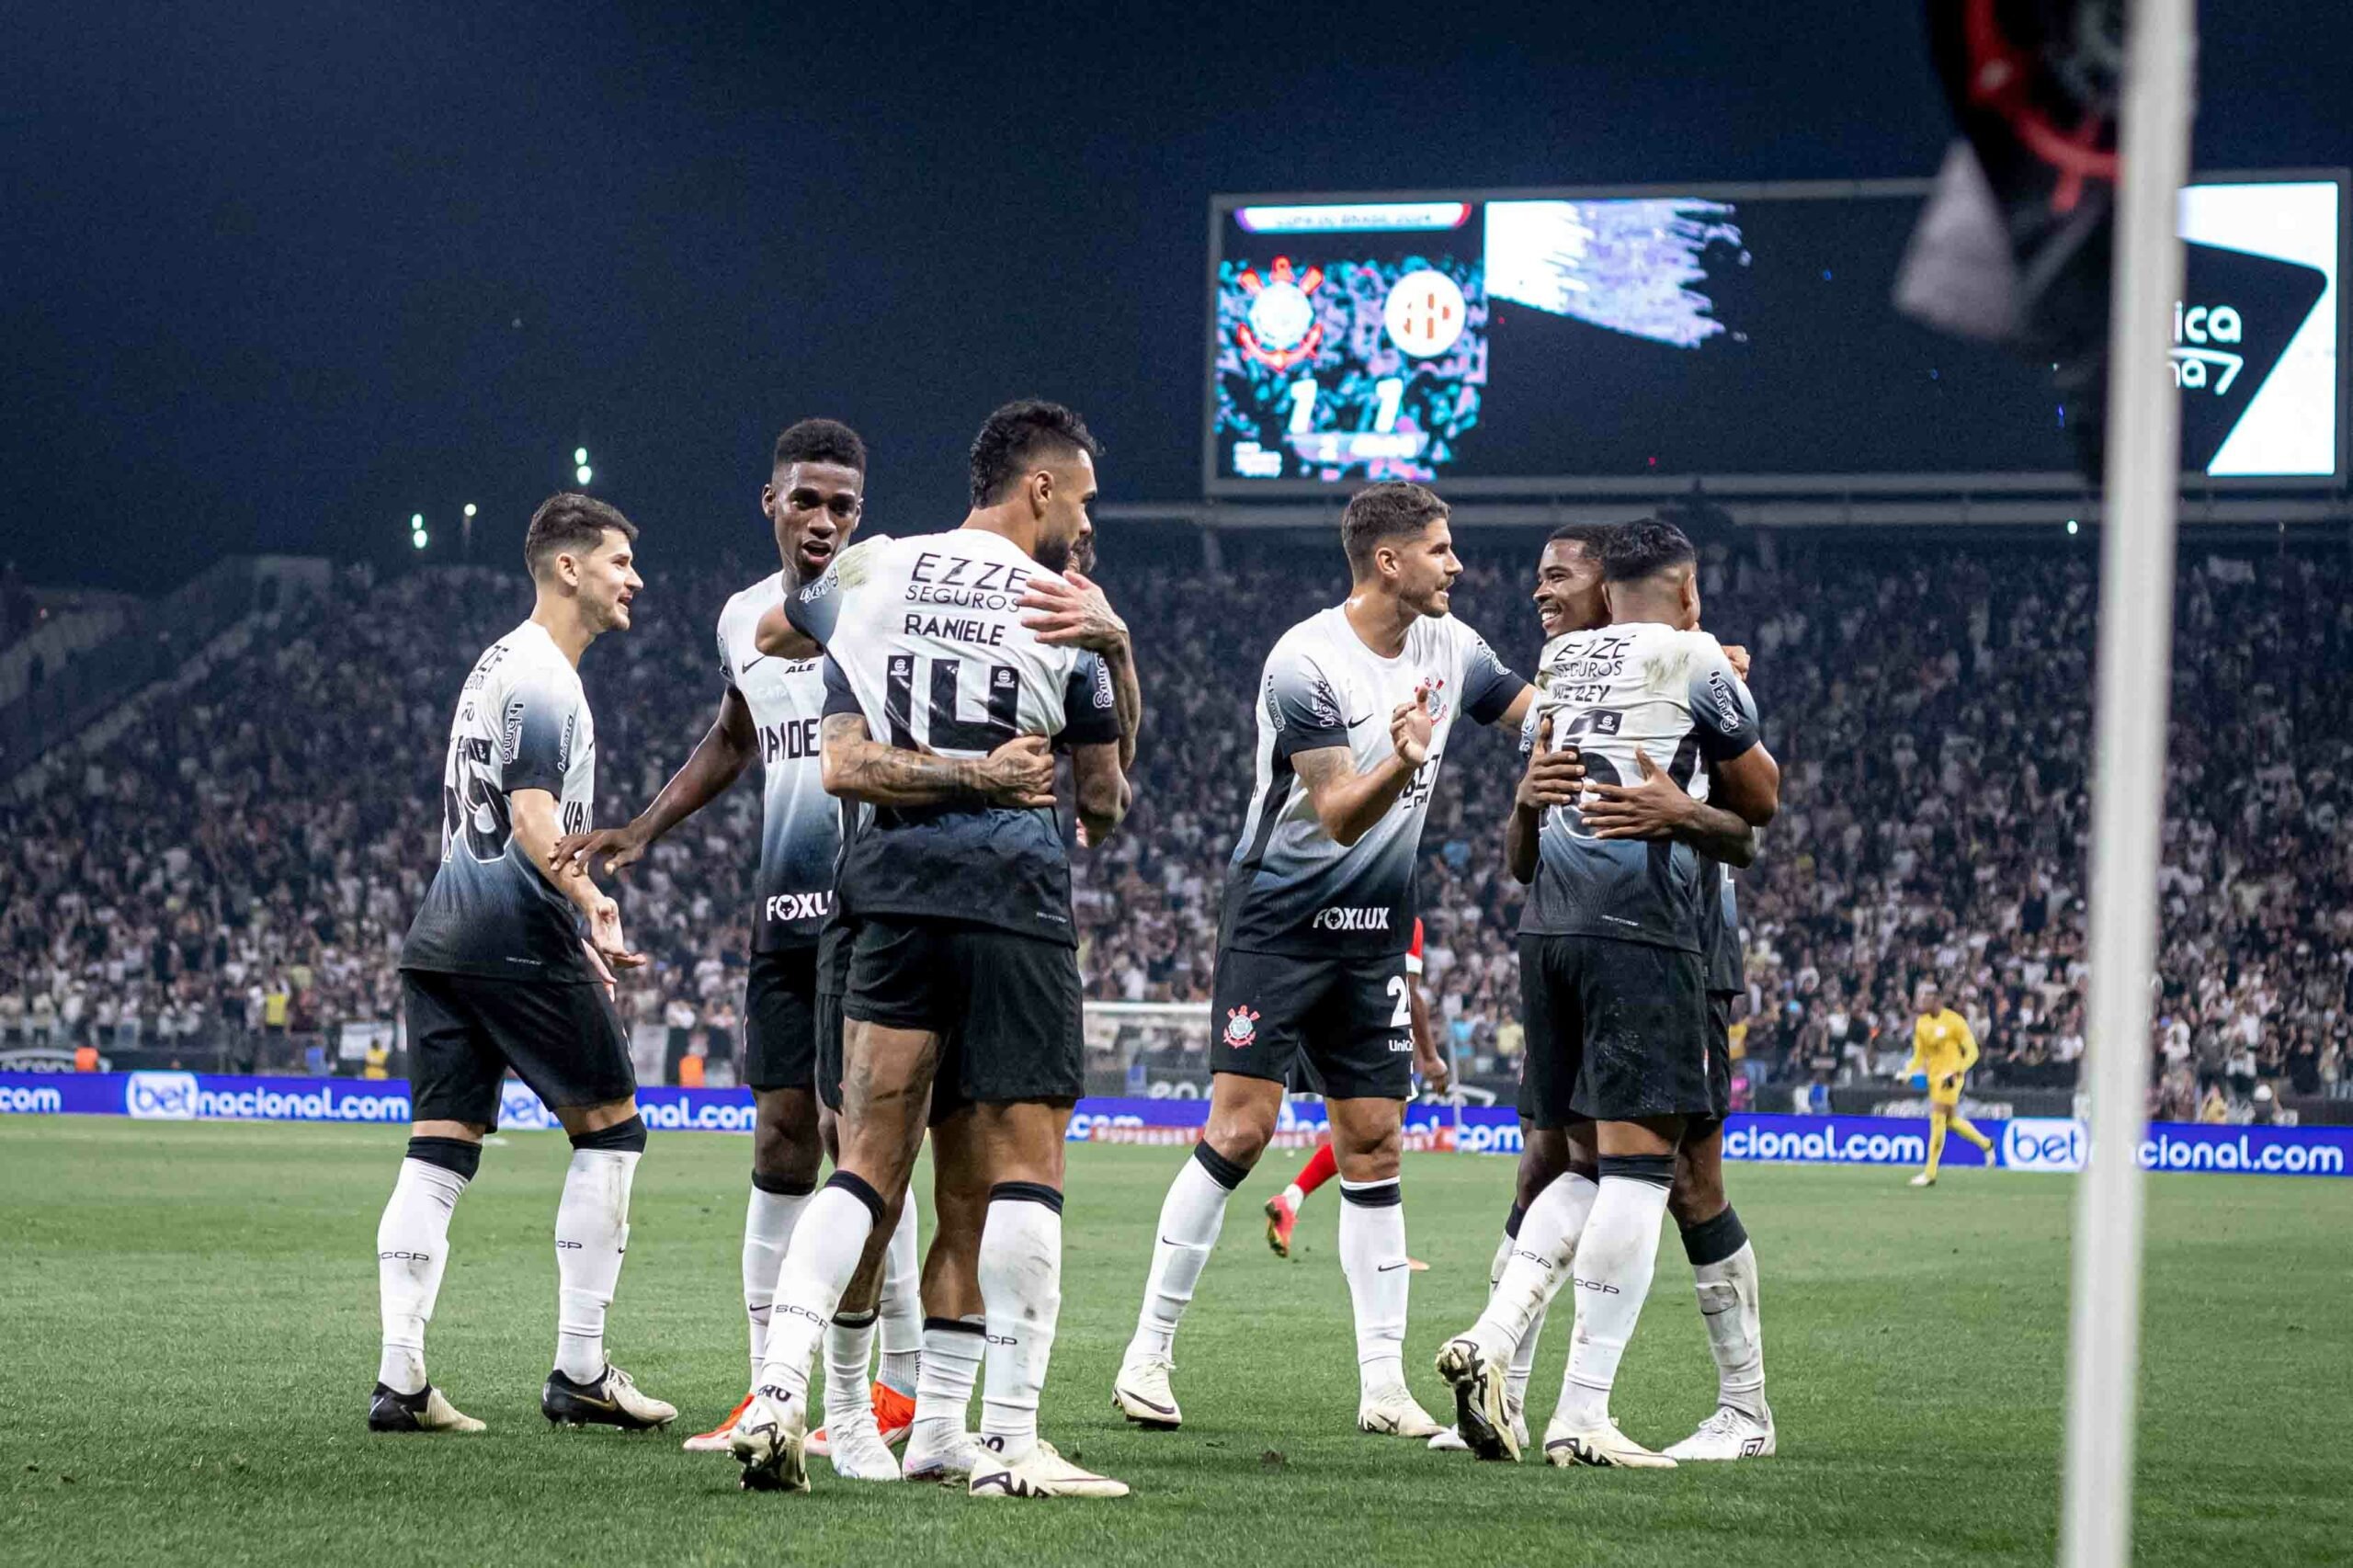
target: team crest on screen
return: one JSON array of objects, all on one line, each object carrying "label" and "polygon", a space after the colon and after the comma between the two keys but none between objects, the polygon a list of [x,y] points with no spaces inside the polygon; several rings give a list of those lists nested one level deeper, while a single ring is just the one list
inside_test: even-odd
[{"label": "team crest on screen", "polygon": [[1246,1048],[1256,1040],[1256,1022],[1260,1015],[1245,1005],[1231,1010],[1223,1032],[1224,1042],[1232,1048],[1238,1050]]}]

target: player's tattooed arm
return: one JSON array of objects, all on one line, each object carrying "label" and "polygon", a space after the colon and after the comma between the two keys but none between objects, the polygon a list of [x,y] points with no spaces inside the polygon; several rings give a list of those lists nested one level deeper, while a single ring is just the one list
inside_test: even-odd
[{"label": "player's tattooed arm", "polygon": [[642,812],[624,826],[565,835],[554,844],[552,868],[560,872],[569,866],[585,873],[600,862],[607,875],[623,872],[675,825],[728,790],[757,753],[757,732],[747,705],[738,689],[729,687],[714,722],[686,761]]},{"label": "player's tattooed arm", "polygon": [[1100,587],[1074,567],[1058,579],[1034,578],[1026,588],[1020,604],[1029,612],[1021,622],[1048,645],[1079,647],[1097,653],[1111,679],[1114,709],[1120,729],[1119,756],[1122,771],[1132,771],[1143,701],[1128,625],[1112,608]]},{"label": "player's tattooed arm", "polygon": [[1588,782],[1578,810],[1587,830],[1598,839],[1673,840],[1686,843],[1712,858],[1741,869],[1753,863],[1756,837],[1749,823],[1735,813],[1693,799],[1638,745],[1635,756],[1641,780],[1632,786]]},{"label": "player's tattooed arm", "polygon": [[1326,834],[1343,847],[1355,845],[1390,809],[1410,783],[1416,769],[1426,758],[1430,733],[1426,694],[1420,694],[1414,704],[1400,705],[1392,720],[1392,753],[1367,770],[1357,771],[1351,751],[1345,744],[1294,752],[1290,759]]},{"label": "player's tattooed arm", "polygon": [[1047,740],[1036,735],[1017,736],[982,758],[954,758],[875,743],[861,714],[835,712],[824,717],[821,729],[823,785],[829,793],[879,806],[894,807],[980,803],[1019,808],[1052,807],[1054,764]]},{"label": "player's tattooed arm", "polygon": [[1080,844],[1091,849],[1102,846],[1121,824],[1132,801],[1132,790],[1115,744],[1090,744],[1073,746],[1071,753]]}]

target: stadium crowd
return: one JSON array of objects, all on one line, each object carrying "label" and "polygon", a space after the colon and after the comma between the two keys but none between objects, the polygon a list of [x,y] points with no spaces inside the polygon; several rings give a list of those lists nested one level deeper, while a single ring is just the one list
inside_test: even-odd
[{"label": "stadium crowd", "polygon": [[[2091,551],[2000,539],[1930,547],[1785,535],[1766,550],[1711,548],[1704,584],[1710,630],[1750,649],[1768,740],[1785,769],[1784,810],[1740,888],[1748,953],[1744,1078],[1749,1086],[1889,1079],[1909,1053],[1913,987],[1934,977],[1984,1044],[1980,1085],[2066,1088],[2083,1047],[2084,918],[2094,582]],[[529,608],[520,573],[444,566],[375,583],[363,574],[266,617],[249,651],[149,699],[118,737],[0,804],[0,1043],[176,1051],[280,1066],[346,1022],[393,1016],[396,949],[438,855],[438,786],[450,702],[473,655]],[[2347,1080],[2353,1030],[2353,578],[2341,551],[2185,560],[2178,609],[2153,1110],[2174,1119],[2255,1116]],[[1134,631],[1147,688],[1137,808],[1107,854],[1076,857],[1083,967],[1098,999],[1206,1001],[1222,873],[1252,786],[1256,673],[1275,634],[1338,595],[1341,562],[1328,540],[1226,538],[1222,569],[1204,569],[1192,534],[1106,538],[1102,578]],[[1472,1076],[1508,1078],[1521,1043],[1513,939],[1520,892],[1500,868],[1499,830],[1518,766],[1513,736],[1458,731],[1423,846],[1428,986],[1444,1036]],[[624,1012],[723,1060],[735,1033],[759,794],[745,783],[656,847],[620,889],[628,931],[657,961],[626,984]],[[582,671],[598,721],[600,821],[618,822],[646,801],[709,724],[720,690],[709,646],[717,608],[758,566],[656,573],[631,631],[594,648]],[[1540,636],[1527,598],[1535,535],[1470,539],[1453,608],[1525,671]]]}]

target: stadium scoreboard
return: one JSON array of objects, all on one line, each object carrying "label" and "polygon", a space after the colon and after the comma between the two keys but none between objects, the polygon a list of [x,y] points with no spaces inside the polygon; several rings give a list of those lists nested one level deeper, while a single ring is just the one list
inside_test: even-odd
[{"label": "stadium scoreboard", "polygon": [[[1725,491],[1949,490],[2078,484],[2054,369],[1940,334],[1897,312],[1893,286],[1929,187],[1911,181],[1532,192],[1220,198],[1211,200],[1205,483],[1219,497],[1313,494],[1391,477],[1440,483],[1454,494],[1605,493],[1681,488],[1699,479]],[[2185,478],[2219,488],[2341,485],[2346,474],[2344,260],[2347,176],[2341,172],[2202,177],[2179,196],[2187,275],[2173,323],[2172,375],[2181,398]]]}]

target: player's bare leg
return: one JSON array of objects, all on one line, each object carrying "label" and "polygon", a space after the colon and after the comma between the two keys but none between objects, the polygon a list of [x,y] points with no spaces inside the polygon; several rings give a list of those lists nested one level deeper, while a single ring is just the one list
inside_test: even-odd
[{"label": "player's bare leg", "polygon": [[975,1108],[967,1105],[932,1128],[934,1226],[922,1270],[923,1341],[912,1427],[904,1457],[904,1475],[910,1481],[966,1480],[978,1458],[977,1440],[967,1428],[968,1412],[984,1358],[985,1319],[979,1274],[980,1243],[988,1208],[989,1175],[973,1121]]},{"label": "player's bare leg", "polygon": [[1777,1440],[1772,1415],[1765,1397],[1757,1265],[1753,1246],[1724,1191],[1722,1159],[1723,1122],[1712,1119],[1694,1125],[1677,1153],[1676,1182],[1668,1202],[1692,1267],[1697,1299],[1719,1374],[1718,1406],[1692,1435],[1665,1451],[1677,1460],[1722,1460],[1773,1455]]},{"label": "player's bare leg", "polygon": [[449,1225],[457,1202],[477,1171],[485,1125],[430,1119],[415,1123],[392,1192],[381,1220],[377,1237],[382,1335],[378,1380],[370,1398],[368,1429],[383,1432],[473,1432],[484,1429],[484,1424],[458,1411],[427,1379],[424,1353],[425,1326],[432,1315],[447,1265]]},{"label": "player's bare leg", "polygon": [[1576,1317],[1560,1405],[1544,1437],[1545,1457],[1551,1464],[1672,1468],[1675,1460],[1647,1449],[1621,1435],[1609,1416],[1608,1397],[1623,1351],[1632,1335],[1654,1275],[1660,1228],[1675,1171],[1675,1153],[1686,1131],[1684,1118],[1665,1117],[1598,1123],[1598,1191],[1576,1247],[1573,1268]]},{"label": "player's bare leg", "polygon": [[836,1172],[811,1200],[780,1267],[767,1350],[753,1404],[730,1438],[748,1490],[805,1490],[809,1368],[818,1343],[859,1267],[871,1256],[878,1267],[922,1140],[941,1039],[933,1031],[896,1028],[853,1018],[846,1021],[839,1153]]},{"label": "player's bare leg", "polygon": [[713,1429],[687,1438],[681,1446],[688,1451],[726,1452],[731,1429],[752,1403],[751,1390],[763,1359],[776,1278],[799,1215],[813,1196],[823,1158],[832,1145],[823,1128],[830,1119],[812,1089],[794,1087],[754,1088],[755,1112],[751,1184],[742,1256],[742,1278],[748,1329],[750,1376],[744,1397]]},{"label": "player's bare leg", "polygon": [[1381,1097],[1351,1097],[1326,1100],[1343,1199],[1337,1244],[1351,1295],[1359,1370],[1358,1429],[1379,1435],[1427,1439],[1440,1428],[1415,1400],[1405,1383],[1403,1357],[1412,1269],[1407,1252],[1400,1177],[1404,1101]]},{"label": "player's bare leg", "polygon": [[1202,1137],[1181,1166],[1164,1201],[1138,1323],[1114,1384],[1114,1403],[1129,1419],[1151,1429],[1173,1429],[1181,1424],[1181,1413],[1170,1386],[1175,1335],[1219,1233],[1228,1199],[1261,1157],[1278,1124],[1286,1086],[1273,1080],[1222,1072],[1212,1075],[1210,1116]]},{"label": "player's bare leg", "polygon": [[1073,1100],[980,1103],[971,1112],[971,1131],[991,1179],[979,1256],[979,1275],[986,1327],[980,1451],[967,1484],[974,1497],[1120,1497],[1129,1494],[1126,1484],[1071,1464],[1038,1434],[1038,1412],[1057,1327],[1061,1302],[1062,1223],[1065,1138]]},{"label": "player's bare leg", "polygon": [[555,1364],[542,1391],[542,1412],[551,1423],[567,1426],[608,1425],[630,1430],[659,1428],[676,1417],[676,1407],[637,1391],[629,1374],[611,1365],[605,1353],[605,1319],[616,1290],[627,1246],[629,1207],[635,1169],[646,1145],[646,1132],[633,1096],[602,1106],[555,1110],[574,1149],[556,1218],[555,1239],[559,1280],[558,1343]]}]

